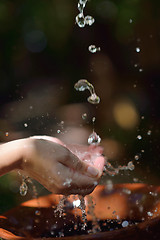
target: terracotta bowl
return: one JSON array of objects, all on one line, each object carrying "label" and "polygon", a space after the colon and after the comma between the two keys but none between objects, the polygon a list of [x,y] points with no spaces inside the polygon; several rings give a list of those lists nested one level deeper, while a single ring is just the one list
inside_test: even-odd
[{"label": "terracotta bowl", "polygon": [[0,216],[0,238],[5,239],[55,239],[59,238],[67,240],[84,239],[115,239],[119,240],[124,239],[130,240],[143,239],[160,239],[160,187],[153,186],[142,184],[117,184],[119,185],[107,186],[98,186],[93,193],[85,197],[87,217],[87,225],[85,230],[82,230],[83,224],[81,210],[73,207],[78,204],[78,198],[75,196],[71,196],[66,200],[63,214],[60,216],[58,211],[55,215],[55,210],[58,203],[62,196],[53,194],[28,201]]}]

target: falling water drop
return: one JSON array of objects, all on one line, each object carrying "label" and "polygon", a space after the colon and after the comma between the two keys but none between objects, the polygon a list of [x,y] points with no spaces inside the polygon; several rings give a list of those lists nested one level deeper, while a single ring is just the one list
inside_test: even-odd
[{"label": "falling water drop", "polygon": [[128,162],[128,169],[132,171],[132,169],[133,171],[135,167],[132,161]]},{"label": "falling water drop", "polygon": [[74,86],[74,88],[78,91],[85,91],[87,89],[89,90],[91,95],[89,96],[87,100],[88,100],[89,103],[94,104],[99,104],[100,100],[100,98],[96,95],[93,85],[86,80],[84,79],[82,79],[78,81]]},{"label": "falling water drop", "polygon": [[95,19],[91,16],[87,15],[86,17],[85,15],[85,23],[90,26],[95,22]]},{"label": "falling water drop", "polygon": [[138,47],[136,49],[137,54],[138,53],[142,50]]},{"label": "falling water drop", "polygon": [[82,114],[82,118],[84,121],[87,117],[87,114],[85,113]]},{"label": "falling water drop", "polygon": [[41,211],[40,210],[36,210],[35,213],[35,215],[40,216],[41,215]]},{"label": "falling water drop", "polygon": [[20,186],[20,192],[21,196],[25,196],[27,194],[28,188],[27,184],[23,181],[21,185]]},{"label": "falling water drop", "polygon": [[93,85],[88,82],[87,80],[83,79],[79,80],[74,86],[74,88],[78,91],[85,91],[87,89],[93,92]]},{"label": "falling water drop", "polygon": [[86,4],[88,0],[79,0],[79,3],[82,4]]},{"label": "falling water drop", "polygon": [[92,104],[99,104],[100,103],[100,99],[95,93],[93,94],[87,98],[88,102]]},{"label": "falling water drop", "polygon": [[152,131],[151,133],[151,130],[148,130],[147,135],[151,135]]},{"label": "falling water drop", "polygon": [[93,132],[88,138],[88,144],[91,145],[98,145],[101,141],[101,139],[99,135],[97,135],[97,133],[93,131]]},{"label": "falling water drop", "polygon": [[137,139],[141,140],[143,138],[141,137],[143,136],[139,135],[138,134]]},{"label": "falling water drop", "polygon": [[122,222],[122,227],[128,227],[129,224],[128,221],[126,221],[126,220]]},{"label": "falling water drop", "polygon": [[82,28],[85,27],[85,23],[86,25],[84,17],[83,12],[80,12],[76,17],[76,22],[78,25],[78,26]]},{"label": "falling water drop", "polygon": [[98,48],[94,45],[90,45],[88,48],[88,50],[92,53],[96,53],[96,52],[101,50],[99,46]]},{"label": "falling water drop", "polygon": [[140,157],[137,153],[134,157],[136,161],[138,161]]},{"label": "falling water drop", "polygon": [[83,13],[84,7],[85,9],[85,4],[83,3],[78,3],[78,7],[77,7],[80,13]]},{"label": "falling water drop", "polygon": [[92,120],[93,123],[95,123],[96,119],[96,117],[93,117]]}]

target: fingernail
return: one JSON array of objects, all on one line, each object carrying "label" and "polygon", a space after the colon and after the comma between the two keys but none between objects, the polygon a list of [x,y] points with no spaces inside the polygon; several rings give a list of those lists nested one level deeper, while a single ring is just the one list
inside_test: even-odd
[{"label": "fingernail", "polygon": [[87,172],[90,176],[95,177],[99,175],[99,172],[96,168],[89,166],[88,165]]}]

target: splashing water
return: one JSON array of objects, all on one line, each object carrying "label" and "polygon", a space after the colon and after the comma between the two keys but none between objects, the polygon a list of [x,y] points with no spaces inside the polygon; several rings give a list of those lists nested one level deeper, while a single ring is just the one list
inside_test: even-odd
[{"label": "splashing water", "polygon": [[86,213],[85,209],[86,209],[85,201],[83,196],[79,195],[78,198],[79,196],[80,204],[78,208],[81,209],[82,213],[82,221],[83,221],[82,225],[81,230],[85,230],[85,229],[87,225],[87,220]]},{"label": "splashing water", "polygon": [[78,91],[82,91],[89,90],[91,95],[89,96],[87,100],[88,100],[89,103],[94,104],[99,104],[100,102],[100,98],[96,95],[95,91],[94,86],[85,79],[82,79],[78,81],[74,86],[74,88]]},{"label": "splashing water", "polygon": [[85,25],[91,26],[95,21],[95,20],[92,16],[86,15],[88,16],[84,16],[84,9],[88,0],[79,0],[77,8],[78,8],[79,12],[78,16],[77,14],[75,21],[76,20],[77,25],[81,28],[85,27]]},{"label": "splashing water", "polygon": [[54,212],[55,216],[59,213],[59,216],[60,218],[63,217],[64,213],[65,201],[67,201],[67,197],[65,196],[63,196],[60,200]]}]

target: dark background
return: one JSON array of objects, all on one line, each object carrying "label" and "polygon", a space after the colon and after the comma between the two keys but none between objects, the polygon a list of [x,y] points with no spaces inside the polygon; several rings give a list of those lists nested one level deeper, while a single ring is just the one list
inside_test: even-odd
[{"label": "dark background", "polygon": [[[91,0],[87,3],[84,13],[95,17],[95,22],[91,27],[79,28],[75,23],[75,18],[78,13],[77,6],[78,1],[72,0],[42,0],[34,1],[28,0],[24,1],[16,0],[12,1],[0,0],[0,141],[4,142],[33,135],[42,134],[56,136],[67,142],[87,143],[87,139],[93,128],[91,117],[96,116],[95,131],[101,136],[105,154],[113,165],[125,164],[129,161],[133,161],[136,169],[132,172],[124,172],[113,178],[105,176],[102,180],[103,184],[111,178],[114,182],[142,182],[159,185],[160,181],[159,142],[159,121],[160,115],[159,104],[160,54],[160,0]],[[17,173],[10,173],[0,178],[0,211],[2,212],[32,197],[32,191],[25,197],[20,196],[18,192],[21,180]],[[85,78],[94,85],[96,92],[101,97],[101,103],[96,107],[86,102],[90,92],[75,92],[74,85],[80,78]],[[101,51],[93,54],[88,51],[88,46],[92,44],[101,47]],[[43,187],[36,183],[39,194],[47,194]],[[87,112],[87,119],[83,120],[81,116]],[[135,160],[135,155],[139,155],[139,161]],[[137,138],[138,134],[142,137],[141,141]],[[140,52],[136,52],[136,48],[140,48]]]}]

